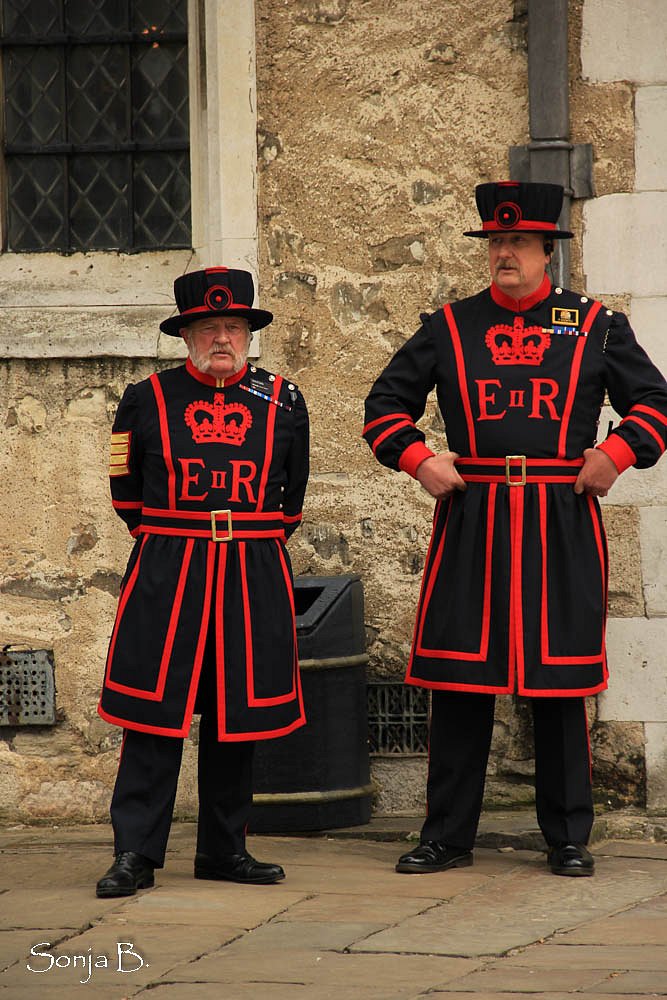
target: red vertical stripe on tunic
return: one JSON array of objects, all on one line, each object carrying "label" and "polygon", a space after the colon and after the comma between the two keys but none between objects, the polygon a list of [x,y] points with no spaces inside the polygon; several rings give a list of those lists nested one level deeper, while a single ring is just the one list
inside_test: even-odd
[{"label": "red vertical stripe on tunic", "polygon": [[601,308],[600,302],[594,302],[582,325],[575,349],[570,372],[570,377],[559,437],[557,458],[565,459],[567,444],[567,435],[578,383],[583,354],[587,341],[587,335],[597,314]]},{"label": "red vertical stripe on tunic", "polygon": [[157,374],[150,375],[150,382],[155,396],[158,412],[161,439],[164,459],[168,477],[168,505],[170,509],[176,509],[176,480],[171,448],[165,400]]},{"label": "red vertical stripe on tunic", "polygon": [[[260,512],[263,508],[265,493],[273,452],[276,416],[278,408],[277,404],[268,404],[266,439],[264,462],[260,480],[256,510]],[[272,399],[278,400],[283,380],[278,374],[275,378]]]},{"label": "red vertical stripe on tunic", "polygon": [[466,376],[465,362],[460,335],[451,307],[448,303],[444,308],[445,320],[449,328],[455,355],[458,381],[461,398],[464,409],[469,437],[470,453],[471,458],[477,456],[476,438]]}]

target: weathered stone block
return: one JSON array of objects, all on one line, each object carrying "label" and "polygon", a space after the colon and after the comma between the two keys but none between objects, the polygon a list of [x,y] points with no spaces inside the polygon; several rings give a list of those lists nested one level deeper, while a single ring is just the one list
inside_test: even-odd
[{"label": "weathered stone block", "polygon": [[384,755],[373,755],[371,759],[371,777],[374,787],[374,796],[373,811],[380,814],[423,815],[426,803],[426,785],[428,762],[426,755]]},{"label": "weathered stone block", "polygon": [[662,0],[641,0],[637,3],[630,3],[625,0],[586,0],[583,10],[583,30],[581,51],[583,75],[595,81],[630,80],[640,84],[663,83],[665,78],[665,65],[664,54],[667,48],[667,23],[664,17],[664,5]]},{"label": "weathered stone block", "polygon": [[[587,289],[593,294],[629,292],[635,295],[645,297],[664,295],[667,289],[667,229],[656,225],[656,220],[667,216],[667,191],[654,191],[633,194],[614,194],[596,198],[587,202],[584,207],[583,267],[587,277]],[[618,267],[621,259],[624,266]]]},{"label": "weathered stone block", "polygon": [[639,508],[640,520],[641,560],[647,617],[667,617],[667,576],[665,569],[667,562],[667,507],[663,506]]},{"label": "weathered stone block", "polygon": [[593,783],[596,798],[614,809],[632,806],[644,806],[646,799],[646,765],[644,753],[644,727],[643,723],[598,721],[591,727],[590,736],[593,765]]},{"label": "weathered stone block", "polygon": [[663,86],[638,88],[636,96],[636,178],[635,185],[637,190],[667,190],[667,131],[665,127],[667,120],[667,87]]},{"label": "weathered stone block", "polygon": [[411,233],[404,236],[392,237],[379,245],[370,246],[373,270],[381,272],[394,270],[406,266],[417,266],[423,264],[425,252],[424,247],[425,233]]},{"label": "weathered stone block", "polygon": [[667,619],[625,618],[612,618],[608,620],[607,636],[610,676],[610,688],[599,696],[599,720],[604,721],[628,721],[667,722],[667,674],[664,668],[664,651],[667,647]]},{"label": "weathered stone block", "polygon": [[610,564],[609,577],[609,611],[612,616],[630,617],[644,614],[644,601],[642,589],[641,563],[639,545],[639,517],[636,507],[618,506],[609,504],[603,507],[603,517],[608,540]]},{"label": "weathered stone block", "polygon": [[644,298],[635,297],[632,301],[630,313],[630,320],[639,342],[647,352],[654,363],[663,373],[667,373],[667,336],[665,338],[664,323],[667,312],[667,294],[658,297]]},{"label": "weathered stone block", "polygon": [[647,783],[647,808],[651,814],[663,816],[667,814],[667,722],[649,722],[644,725],[646,744],[645,749],[648,778]]}]

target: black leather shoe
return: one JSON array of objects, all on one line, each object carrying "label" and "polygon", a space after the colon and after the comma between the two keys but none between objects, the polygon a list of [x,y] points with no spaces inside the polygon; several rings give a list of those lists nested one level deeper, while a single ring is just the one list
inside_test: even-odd
[{"label": "black leather shoe", "polygon": [[402,873],[431,873],[443,871],[453,868],[471,866],[473,862],[472,851],[463,848],[449,847],[436,841],[426,841],[413,850],[402,855],[396,865],[396,871]]},{"label": "black leather shoe", "polygon": [[594,859],[583,845],[574,844],[551,846],[548,851],[548,863],[552,873],[567,876],[592,876],[594,872]]},{"label": "black leather shoe", "polygon": [[226,880],[246,884],[273,884],[285,878],[285,873],[281,865],[259,862],[247,852],[242,853],[216,859],[198,853],[195,858],[194,875],[195,879]]},{"label": "black leather shoe", "polygon": [[154,887],[154,866],[149,860],[140,854],[133,852],[121,852],[116,855],[114,863],[97,883],[96,892],[97,897],[101,898],[120,897],[134,895],[138,889]]}]

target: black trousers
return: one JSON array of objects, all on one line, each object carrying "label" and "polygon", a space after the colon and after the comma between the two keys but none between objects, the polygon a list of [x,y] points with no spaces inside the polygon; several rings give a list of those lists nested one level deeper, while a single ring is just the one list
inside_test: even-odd
[{"label": "black trousers", "polygon": [[[481,809],[494,720],[495,696],[463,692],[433,691],[429,747],[429,765],[427,789],[427,815],[421,834],[422,841],[433,840],[468,849],[474,846]],[[539,825],[548,846],[567,843],[587,844],[594,819],[587,719],[584,699],[579,697],[531,699],[534,725],[536,810]]]},{"label": "black trousers", "polygon": [[[242,852],[245,847],[245,836],[252,803],[254,741],[219,742],[217,738],[217,700],[214,637],[209,636],[199,683],[195,711],[201,713],[198,754],[198,791],[199,805],[196,851],[215,859]],[[120,762],[110,809],[114,836],[115,852],[134,851],[150,859],[157,868],[163,866],[172,818],[183,749],[183,739],[127,729],[124,733]]]}]

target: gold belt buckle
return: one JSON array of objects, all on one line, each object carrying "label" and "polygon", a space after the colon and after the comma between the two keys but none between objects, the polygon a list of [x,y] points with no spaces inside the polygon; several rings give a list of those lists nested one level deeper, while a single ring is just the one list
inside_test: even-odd
[{"label": "gold belt buckle", "polygon": [[[506,485],[511,486],[525,486],[526,482],[526,455],[507,455],[505,458],[505,473]],[[520,460],[521,464],[520,473],[520,478],[516,479],[512,479],[511,462]]]},{"label": "gold belt buckle", "polygon": [[[211,519],[211,526],[212,540],[215,542],[226,542],[232,539],[233,534],[232,525],[232,513],[230,509],[224,509],[222,510],[213,510],[210,515]],[[219,535],[217,525],[217,516],[226,516],[227,522],[227,531],[226,535]]]}]

